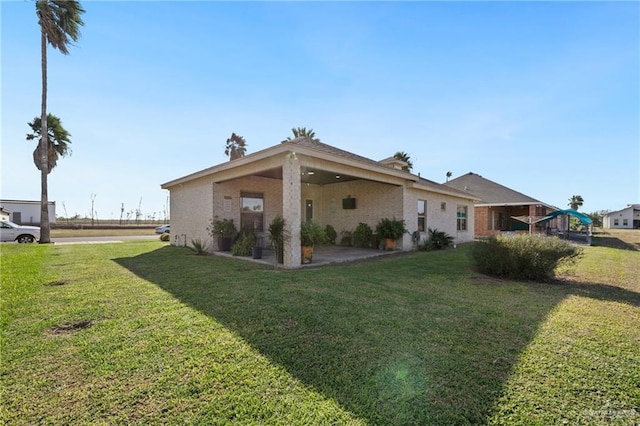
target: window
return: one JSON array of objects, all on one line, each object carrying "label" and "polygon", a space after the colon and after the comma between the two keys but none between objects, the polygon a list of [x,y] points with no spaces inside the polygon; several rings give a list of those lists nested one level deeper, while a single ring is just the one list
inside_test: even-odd
[{"label": "window", "polygon": [[417,225],[417,230],[421,232],[424,232],[426,228],[426,201],[424,200],[418,200],[417,205],[417,218],[418,216]]},{"label": "window", "polygon": [[628,219],[624,218],[626,219],[623,219],[623,226],[628,226]]},{"label": "window", "polygon": [[446,202],[441,202],[440,209],[441,207],[441,211],[446,211]]},{"label": "window", "polygon": [[259,193],[243,193],[241,195],[241,224],[240,222],[241,232],[263,232],[263,222],[264,204],[263,195]]},{"label": "window", "polygon": [[466,231],[467,229],[467,206],[462,206],[458,205],[457,208],[457,230],[460,231]]},{"label": "window", "polygon": [[614,226],[619,226],[619,219],[615,218],[617,219],[614,219]]}]

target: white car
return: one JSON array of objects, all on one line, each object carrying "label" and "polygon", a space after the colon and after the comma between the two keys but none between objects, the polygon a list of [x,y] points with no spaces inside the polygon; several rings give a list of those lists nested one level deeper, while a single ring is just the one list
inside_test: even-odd
[{"label": "white car", "polygon": [[160,234],[162,234],[166,232],[170,232],[170,226],[171,225],[167,224],[159,227],[155,228],[155,233]]},{"label": "white car", "polygon": [[40,239],[40,227],[19,225],[8,221],[0,221],[0,242],[16,241],[19,243],[32,243]]}]

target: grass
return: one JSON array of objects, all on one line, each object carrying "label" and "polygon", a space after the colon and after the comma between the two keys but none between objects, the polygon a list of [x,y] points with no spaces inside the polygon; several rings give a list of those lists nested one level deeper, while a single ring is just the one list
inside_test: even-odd
[{"label": "grass", "polygon": [[192,255],[191,251],[152,241],[117,244],[68,246],[2,245],[2,304],[1,423],[127,423],[140,424],[193,423],[216,424],[637,424],[640,420],[640,282],[640,252],[587,246],[584,257],[573,270],[560,271],[563,284],[521,283],[489,279],[470,270],[467,248],[410,254],[323,268],[283,272],[230,258]]}]

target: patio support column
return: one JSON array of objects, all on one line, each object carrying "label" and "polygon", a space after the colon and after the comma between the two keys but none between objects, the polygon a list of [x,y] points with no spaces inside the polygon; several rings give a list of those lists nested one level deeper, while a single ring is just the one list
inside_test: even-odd
[{"label": "patio support column", "polygon": [[530,218],[529,229],[529,234],[533,234],[535,229],[535,225],[533,221],[536,216],[536,205],[534,204],[530,204],[529,207],[529,214]]},{"label": "patio support column", "polygon": [[283,217],[285,221],[285,235],[289,235],[289,239],[285,240],[283,266],[288,269],[301,267],[301,249],[300,234],[301,212],[301,172],[300,163],[294,152],[290,152],[283,161]]}]

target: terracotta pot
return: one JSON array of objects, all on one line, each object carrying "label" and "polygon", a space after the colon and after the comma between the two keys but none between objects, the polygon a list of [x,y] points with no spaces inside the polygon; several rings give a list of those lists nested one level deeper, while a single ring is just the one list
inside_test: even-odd
[{"label": "terracotta pot", "polygon": [[301,249],[301,263],[304,264],[308,264],[312,262],[313,252],[313,247],[311,246],[302,246]]},{"label": "terracotta pot", "polygon": [[384,240],[385,244],[385,250],[388,251],[392,251],[394,250],[396,245],[396,241],[392,239],[387,238]]}]

